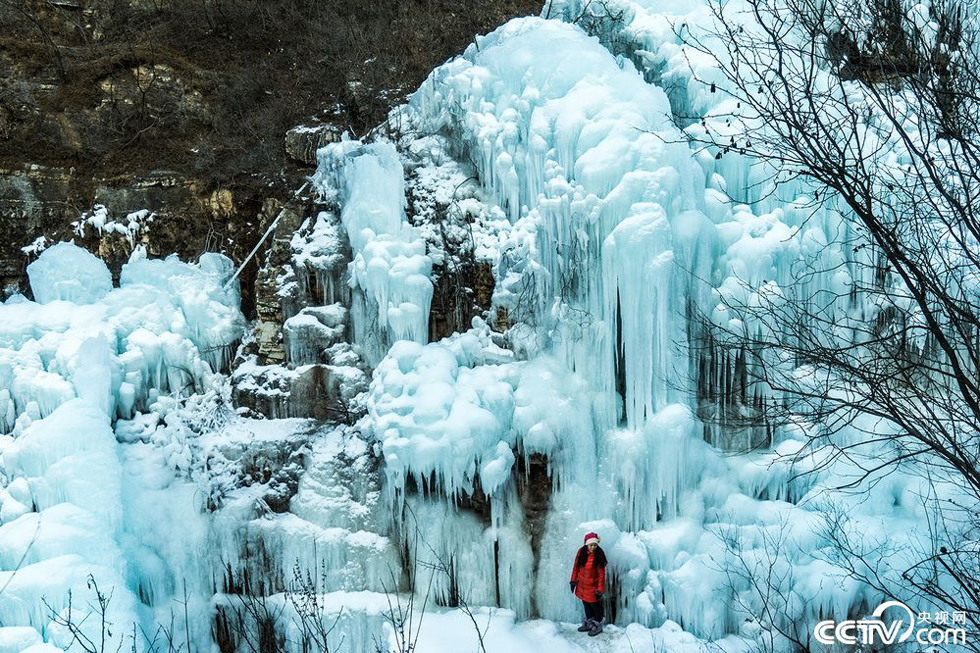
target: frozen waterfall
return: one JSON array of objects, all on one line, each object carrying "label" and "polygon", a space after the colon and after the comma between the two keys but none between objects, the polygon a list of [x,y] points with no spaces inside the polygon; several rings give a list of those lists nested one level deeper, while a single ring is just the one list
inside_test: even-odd
[{"label": "frozen waterfall", "polygon": [[[414,593],[429,612],[421,627],[420,653],[446,651],[473,636],[462,605],[490,624],[490,651],[579,650],[561,624],[580,620],[580,603],[567,591],[571,561],[585,531],[599,532],[610,563],[609,618],[644,649],[697,650],[712,643],[732,653],[761,645],[758,592],[731,568],[778,575],[793,618],[807,624],[864,611],[882,598],[822,555],[823,494],[880,452],[873,443],[829,464],[803,444],[821,425],[801,415],[797,423],[761,433],[709,418],[777,394],[763,383],[739,380],[747,362],[695,347],[698,314],[763,337],[794,338],[762,324],[735,323],[721,301],[759,302],[797,291],[846,290],[861,265],[838,206],[813,206],[805,183],[775,188],[765,170],[736,154],[719,158],[690,146],[684,131],[718,127],[725,108],[700,82],[718,77],[679,43],[673,21],[707,21],[706,7],[644,0],[609,0],[592,36],[568,20],[589,10],[587,1],[555,0],[543,17],[513,19],[434,71],[392,118],[393,132],[329,144],[318,152],[316,208],[289,242],[292,260],[272,277],[282,282],[284,362],[259,366],[251,349],[230,259],[206,253],[196,263],[150,258],[138,247],[115,285],[105,263],[70,242],[51,246],[28,269],[34,301],[15,295],[0,307],[0,651],[74,650],[72,627],[97,640],[104,622],[91,603],[92,581],[111,594],[112,649],[154,650],[147,637],[175,618],[196,650],[250,650],[234,621],[244,610],[259,625],[255,604],[271,612],[284,651],[309,650],[293,616],[308,608],[295,601],[299,585],[334,626],[328,640],[336,650],[367,651],[392,638],[391,603]],[[925,539],[917,476],[896,475],[837,498],[870,546],[887,542],[897,562]],[[484,312],[445,337],[431,338],[436,297],[463,263],[492,276]],[[302,382],[331,391],[330,419],[263,419],[231,403],[235,383],[284,406]],[[874,308],[842,291],[826,311],[842,323],[872,315]],[[824,263],[803,290],[791,288],[791,268],[810,255]],[[888,429],[866,415],[854,429]],[[899,562],[880,572],[891,581]]]}]

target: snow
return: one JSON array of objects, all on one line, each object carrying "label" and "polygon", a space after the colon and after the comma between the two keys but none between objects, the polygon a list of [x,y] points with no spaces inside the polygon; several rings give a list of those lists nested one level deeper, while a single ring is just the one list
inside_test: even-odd
[{"label": "snow", "polygon": [[93,227],[100,236],[107,234],[117,234],[123,236],[131,248],[135,247],[137,238],[142,234],[147,235],[150,223],[152,223],[156,215],[147,209],[142,209],[128,213],[123,219],[118,221],[110,219],[108,208],[103,205],[96,205],[91,213],[84,213],[79,220],[72,223],[74,233],[80,237],[84,237],[86,225]]},{"label": "snow", "polygon": [[21,248],[21,250],[26,256],[35,255],[39,255],[48,246],[48,242],[46,236],[38,236],[31,244]]},{"label": "snow", "polygon": [[417,649],[437,653],[455,653],[459,651],[484,650],[488,653],[535,653],[542,650],[558,653],[628,653],[663,650],[685,653],[698,653],[712,648],[738,653],[751,649],[746,642],[735,637],[708,643],[682,630],[675,622],[667,622],[661,627],[650,630],[634,623],[626,627],[606,626],[602,635],[594,638],[576,631],[578,624],[557,623],[544,620],[516,621],[513,612],[503,609],[475,608],[471,616],[461,611],[439,611],[426,615],[420,629]]},{"label": "snow", "polygon": [[42,638],[40,633],[35,629],[31,627],[23,627],[12,626],[8,627],[0,627],[0,650],[4,653],[19,653],[29,648],[42,643]]}]

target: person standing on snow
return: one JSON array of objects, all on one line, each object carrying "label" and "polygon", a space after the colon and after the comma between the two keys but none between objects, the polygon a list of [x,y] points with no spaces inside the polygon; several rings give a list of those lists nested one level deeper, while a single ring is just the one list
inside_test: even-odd
[{"label": "person standing on snow", "polygon": [[591,532],[585,535],[584,544],[577,553],[574,561],[569,588],[583,602],[585,613],[585,620],[578,630],[596,636],[602,632],[603,610],[602,599],[605,589],[605,578],[606,556],[599,545],[600,539],[597,533]]}]

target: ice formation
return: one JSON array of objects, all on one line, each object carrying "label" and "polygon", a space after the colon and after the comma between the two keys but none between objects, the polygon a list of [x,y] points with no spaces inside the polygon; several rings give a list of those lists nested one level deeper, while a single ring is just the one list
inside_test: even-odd
[{"label": "ice formation", "polygon": [[40,303],[45,304],[58,300],[71,301],[80,304],[90,304],[105,296],[113,288],[111,275],[105,263],[87,251],[71,243],[60,243],[41,253],[37,260],[28,266],[28,274],[36,300]]},{"label": "ice formation", "polygon": [[[46,249],[28,269],[36,303],[16,295],[0,307],[0,452],[6,485],[0,496],[0,556],[2,569],[0,601],[4,624],[23,629],[5,634],[20,646],[43,641],[68,649],[74,637],[68,621],[93,641],[100,641],[103,626],[100,615],[90,615],[93,587],[113,597],[105,618],[113,625],[141,624],[137,586],[125,581],[153,571],[142,567],[144,560],[130,555],[124,471],[112,423],[146,411],[163,399],[204,390],[227,365],[244,328],[236,291],[221,287],[232,271],[229,259],[210,253],[193,266],[175,260],[151,261],[139,249],[123,268],[120,286],[115,289],[105,263],[71,243],[61,243]],[[128,626],[111,626],[110,646],[122,645]],[[154,509],[149,503],[135,508],[140,512]]]},{"label": "ice formation", "polygon": [[[703,424],[695,416],[695,383],[725,385],[733,364],[696,360],[686,346],[695,309],[731,327],[720,300],[735,295],[747,303],[788,291],[792,263],[819,252],[831,271],[810,281],[818,287],[846,289],[854,253],[828,246],[845,225],[832,205],[814,213],[800,185],[777,193],[744,158],[704,156],[687,145],[673,113],[694,109],[710,117],[717,108],[689,72],[670,97],[656,84],[682,72],[683,53],[668,17],[644,3],[618,3],[604,26],[623,50],[615,54],[577,27],[552,20],[517,19],[471,45],[464,55],[435,70],[400,115],[412,139],[447,133],[484,190],[483,202],[501,207],[510,218],[495,258],[495,310],[507,309],[509,346],[519,358],[501,361],[479,324],[474,332],[423,346],[397,342],[376,369],[366,424],[381,445],[390,495],[397,509],[400,492],[421,492],[429,498],[411,512],[432,511],[431,502],[466,502],[487,495],[491,518],[482,528],[460,513],[455,529],[442,525],[433,545],[445,557],[479,539],[494,547],[496,575],[488,579],[482,565],[460,565],[458,581],[480,598],[496,586],[496,603],[524,615],[572,621],[578,611],[564,584],[577,536],[590,529],[601,533],[618,580],[617,618],[657,626],[672,620],[702,638],[717,639],[734,632],[752,638],[759,598],[748,583],[729,574],[739,553],[756,575],[775,564],[801,620],[811,624],[826,614],[844,615],[881,598],[834,566],[821,551],[824,513],[817,507],[823,489],[854,473],[843,463],[808,477],[796,474],[818,463],[802,450],[805,432],[786,428],[770,435],[771,452],[729,457],[754,435]],[[903,524],[902,534],[887,536],[898,549],[919,547],[924,533],[914,528],[916,479],[866,490],[871,498],[840,497],[865,532],[885,539],[889,524]],[[534,455],[546,458],[552,490],[548,515],[531,551],[507,545],[532,530],[521,481]],[[591,3],[552,3],[552,15],[579,16]],[[483,355],[467,351],[466,338],[482,339]],[[528,417],[527,405],[561,408]],[[534,585],[510,585],[533,569]],[[773,552],[776,532],[788,538]],[[765,334],[764,323],[743,326]],[[718,600],[727,591],[738,600]]]},{"label": "ice formation", "polygon": [[[0,305],[0,444],[5,487],[0,493],[0,650],[67,644],[42,596],[59,612],[69,589],[83,595],[89,574],[104,587],[119,587],[111,620],[155,628],[179,598],[193,606],[192,640],[211,642],[245,595],[260,595],[283,614],[291,614],[290,585],[298,577],[316,577],[317,593],[351,651],[373,651],[373,638],[395,636],[384,616],[392,600],[430,578],[433,601],[418,650],[441,651],[473,637],[470,620],[452,605],[469,604],[491,625],[487,650],[582,650],[560,624],[580,618],[580,607],[566,589],[570,562],[586,530],[599,532],[611,566],[610,617],[621,625],[604,650],[703,650],[710,640],[727,652],[767,645],[756,617],[766,598],[737,570],[778,576],[787,614],[801,623],[856,614],[881,599],[825,556],[826,490],[858,478],[858,463],[880,455],[884,443],[855,447],[851,461],[824,461],[804,443],[819,425],[806,420],[761,435],[701,421],[713,398],[731,387],[740,362],[687,348],[697,311],[726,326],[772,338],[771,325],[735,323],[722,301],[775,301],[790,290],[791,267],[805,257],[822,257],[810,289],[846,290],[863,252],[845,247],[847,223],[834,205],[812,210],[804,183],[775,189],[766,170],[735,154],[721,158],[691,148],[682,133],[704,127],[678,116],[695,114],[719,130],[725,107],[704,86],[719,75],[679,43],[674,23],[708,21],[705,7],[639,0],[554,0],[543,18],[514,19],[433,72],[395,117],[402,130],[391,137],[332,143],[318,152],[319,205],[290,239],[291,267],[279,277],[285,362],[262,367],[247,357],[230,378],[240,392],[251,382],[282,418],[305,379],[335,385],[355,426],[296,419],[246,420],[229,408],[228,366],[244,330],[231,260],[207,253],[196,263],[149,259],[138,246],[115,288],[105,263],[68,242],[48,247],[28,269],[36,302],[17,296]],[[834,498],[863,542],[891,547],[882,582],[896,582],[895,569],[924,539],[919,477],[897,474]],[[437,283],[463,260],[474,269],[484,264],[493,280],[489,310],[442,338],[431,337]],[[890,427],[864,416],[834,436],[845,445]],[[826,308],[840,323],[872,315],[873,307],[838,303]],[[589,14],[595,37],[566,21]],[[744,389],[750,402],[770,391],[758,385]],[[791,370],[805,384],[815,370]],[[105,215],[83,223],[106,229]]]},{"label": "ice formation", "polygon": [[96,205],[90,214],[84,214],[80,220],[72,223],[75,234],[81,237],[85,236],[86,225],[94,228],[99,235],[108,234],[117,234],[123,236],[131,248],[135,247],[137,238],[141,234],[145,235],[156,216],[151,211],[144,209],[128,213],[123,220],[111,220],[108,209],[103,205]]},{"label": "ice formation", "polygon": [[332,199],[335,193],[343,207],[341,217],[354,253],[349,279],[377,306],[376,321],[392,342],[404,339],[423,342],[428,336],[428,316],[432,293],[432,284],[429,278],[432,263],[426,253],[425,243],[406,220],[404,213],[405,196],[402,164],[394,147],[384,142],[366,145],[351,140],[325,147],[319,154],[320,164],[315,180],[323,192]]}]

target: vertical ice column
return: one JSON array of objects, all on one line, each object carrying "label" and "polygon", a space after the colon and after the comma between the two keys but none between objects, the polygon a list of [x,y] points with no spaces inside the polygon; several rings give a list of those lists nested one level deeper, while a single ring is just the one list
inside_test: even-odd
[{"label": "vertical ice column", "polygon": [[104,334],[100,333],[96,336],[84,340],[79,347],[72,376],[72,381],[78,397],[85,399],[96,406],[111,418],[115,415],[115,403],[114,386],[112,377],[111,360],[112,351]]},{"label": "vertical ice column", "polygon": [[619,315],[621,325],[616,354],[621,357],[625,382],[625,411],[629,429],[638,428],[667,402],[667,376],[670,371],[671,331],[669,327],[669,296],[673,257],[670,226],[660,204],[639,203],[633,206],[631,215],[616,226],[603,245],[603,273],[605,282],[606,316]]},{"label": "vertical ice column", "polygon": [[390,341],[401,340],[427,342],[429,312],[433,291],[431,276],[432,261],[427,254],[425,240],[406,220],[403,169],[394,146],[386,141],[365,145],[348,141],[329,146],[320,151],[319,167],[314,180],[326,197],[336,199],[341,205],[341,220],[348,234],[353,254],[350,283],[361,290],[377,304],[379,326]]}]

